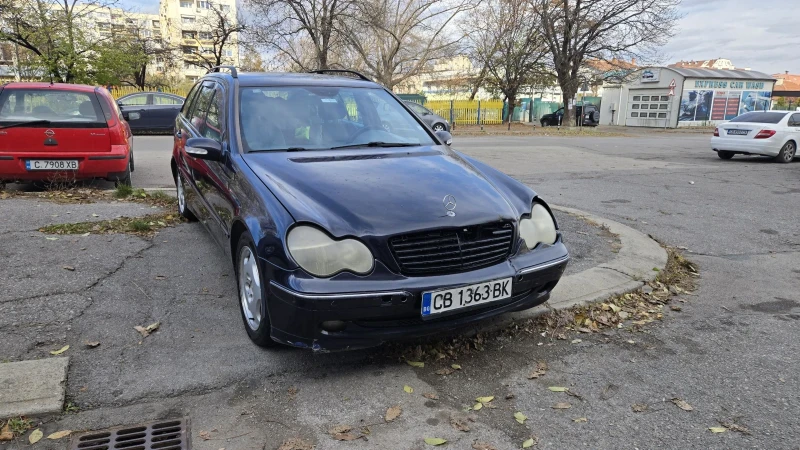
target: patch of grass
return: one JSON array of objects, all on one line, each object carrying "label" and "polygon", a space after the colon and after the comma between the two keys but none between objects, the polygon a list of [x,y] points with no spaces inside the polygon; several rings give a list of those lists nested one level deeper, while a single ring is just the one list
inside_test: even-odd
[{"label": "patch of grass", "polygon": [[76,413],[78,412],[80,408],[74,403],[71,401],[67,401],[63,409],[64,413]]},{"label": "patch of grass", "polygon": [[33,428],[33,423],[31,420],[24,417],[15,417],[17,418],[12,418],[7,421],[6,425],[8,425],[10,431],[16,436],[22,435],[29,430]]},{"label": "patch of grass", "polygon": [[94,222],[86,222],[48,225],[39,229],[40,232],[48,234],[67,235],[84,234],[88,233],[95,234],[105,234],[124,233],[148,236],[153,234],[160,229],[173,226],[183,222],[179,215],[171,213],[162,213],[133,218],[121,217],[116,219]]},{"label": "patch of grass", "polygon": [[115,198],[120,199],[130,197],[133,193],[133,188],[128,185],[120,183],[116,188],[113,194]]}]

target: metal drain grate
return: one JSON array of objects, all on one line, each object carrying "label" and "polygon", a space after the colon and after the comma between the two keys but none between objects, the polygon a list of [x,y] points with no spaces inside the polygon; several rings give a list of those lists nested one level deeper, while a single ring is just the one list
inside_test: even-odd
[{"label": "metal drain grate", "polygon": [[75,436],[71,443],[70,450],[190,450],[189,419],[178,419],[110,429],[90,432]]}]

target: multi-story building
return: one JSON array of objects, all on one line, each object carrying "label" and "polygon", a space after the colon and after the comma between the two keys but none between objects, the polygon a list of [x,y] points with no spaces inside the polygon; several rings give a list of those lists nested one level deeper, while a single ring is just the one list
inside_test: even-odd
[{"label": "multi-story building", "polygon": [[[165,38],[170,45],[176,47],[181,61],[176,70],[178,74],[189,81],[194,81],[208,70],[197,65],[205,59],[209,60],[213,59],[213,50],[215,38],[214,30],[219,27],[219,13],[229,22],[234,24],[237,17],[236,0],[160,0],[160,15]],[[234,33],[223,48],[223,63],[236,66],[239,62],[238,36]]]}]

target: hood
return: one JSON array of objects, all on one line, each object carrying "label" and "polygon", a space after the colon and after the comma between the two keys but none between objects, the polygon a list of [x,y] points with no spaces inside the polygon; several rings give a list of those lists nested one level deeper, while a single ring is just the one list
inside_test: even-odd
[{"label": "hood", "polygon": [[[506,219],[517,220],[521,214],[514,205],[524,204],[524,201],[509,201],[500,184],[494,183],[457,153],[443,146],[434,146],[411,149],[362,149],[250,153],[243,156],[249,166],[289,211],[296,221],[316,223],[337,237],[346,235],[365,236],[385,236],[416,230],[476,224]],[[455,207],[449,206],[454,215],[449,215],[444,199],[448,196],[455,197]]]}]

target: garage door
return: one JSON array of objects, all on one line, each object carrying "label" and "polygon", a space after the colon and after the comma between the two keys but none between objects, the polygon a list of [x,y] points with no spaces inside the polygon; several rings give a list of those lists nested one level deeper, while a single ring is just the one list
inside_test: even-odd
[{"label": "garage door", "polygon": [[669,106],[670,98],[668,90],[660,89],[652,89],[648,90],[630,90],[628,96],[626,126],[663,127],[666,125],[670,111]]}]

